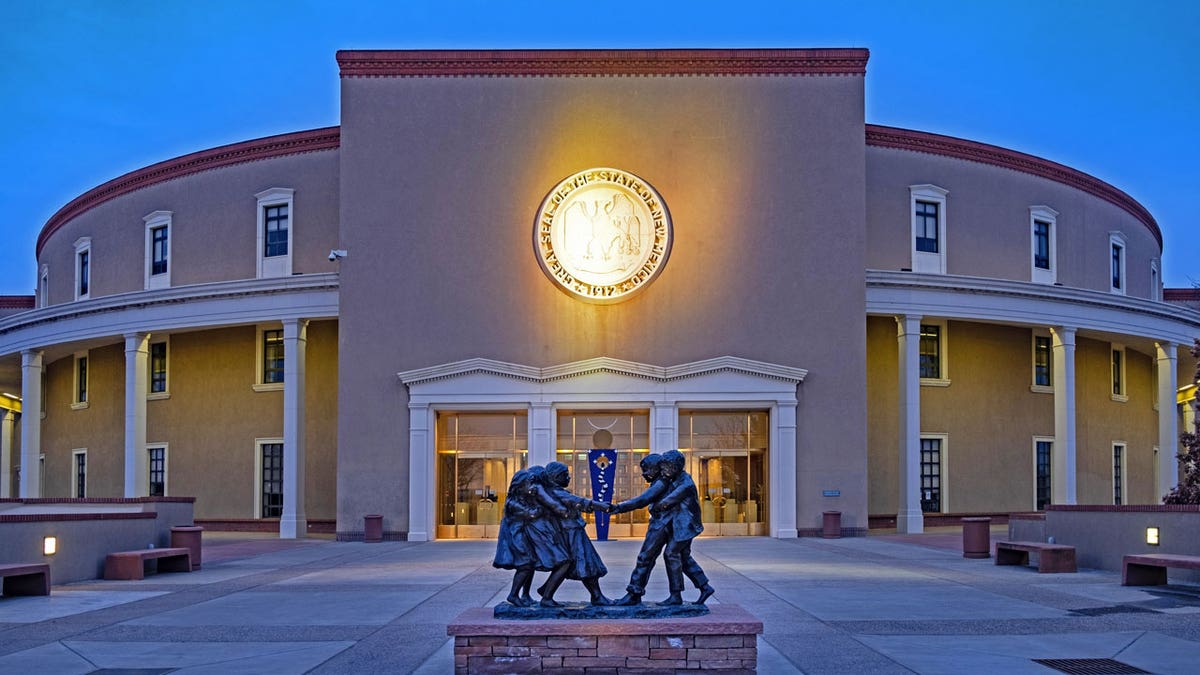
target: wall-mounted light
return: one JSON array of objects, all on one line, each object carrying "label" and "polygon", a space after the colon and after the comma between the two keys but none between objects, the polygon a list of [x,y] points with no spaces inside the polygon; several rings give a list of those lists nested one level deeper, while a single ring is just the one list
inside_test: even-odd
[{"label": "wall-mounted light", "polygon": [[347,250],[343,249],[331,249],[327,259],[332,262],[337,261],[346,257],[347,255]]},{"label": "wall-mounted light", "polygon": [[1160,544],[1159,529],[1158,527],[1146,527],[1146,544],[1153,546],[1157,546]]},{"label": "wall-mounted light", "polygon": [[53,536],[46,536],[43,541],[43,552],[44,556],[53,556],[57,551],[57,538]]}]

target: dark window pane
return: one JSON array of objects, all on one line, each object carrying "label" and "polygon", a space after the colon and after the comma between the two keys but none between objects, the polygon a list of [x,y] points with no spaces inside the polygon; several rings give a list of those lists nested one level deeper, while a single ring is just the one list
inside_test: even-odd
[{"label": "dark window pane", "polygon": [[923,252],[937,253],[939,251],[938,204],[918,201],[915,208],[916,228],[916,250]]},{"label": "dark window pane", "polygon": [[1121,260],[1123,253],[1123,248],[1115,243],[1112,247],[1112,287],[1115,289],[1122,289]]},{"label": "dark window pane", "polygon": [[940,361],[940,326],[934,325],[921,325],[920,342],[920,378],[941,378]]},{"label": "dark window pane", "polygon": [[1124,388],[1122,378],[1122,370],[1123,352],[1119,350],[1112,350],[1112,393],[1119,396],[1124,394]]},{"label": "dark window pane", "polygon": [[88,401],[88,357],[81,357],[76,360],[77,366],[77,381],[76,402],[80,403],[84,403]]},{"label": "dark window pane", "polygon": [[1051,503],[1051,458],[1052,442],[1038,441],[1036,445],[1036,507],[1039,511],[1044,510],[1047,505]]},{"label": "dark window pane", "polygon": [[78,254],[79,278],[79,295],[85,295],[89,293],[90,281],[90,255],[88,251],[83,251]]},{"label": "dark window pane", "polygon": [[288,255],[288,213],[286,205],[264,207],[264,257]]},{"label": "dark window pane", "polygon": [[148,492],[149,496],[165,496],[165,448],[148,448],[149,480],[149,487]]},{"label": "dark window pane", "polygon": [[166,391],[167,387],[167,346],[165,342],[150,344],[150,393],[161,393]]},{"label": "dark window pane", "polygon": [[920,501],[922,512],[941,512],[940,493],[941,482],[940,465],[941,439],[921,439],[921,484],[922,488]]},{"label": "dark window pane", "polygon": [[168,228],[165,226],[156,228],[151,231],[152,243],[151,275],[156,275],[166,273],[168,269],[167,249],[168,235]]},{"label": "dark window pane", "polygon": [[75,498],[86,498],[86,453],[75,454],[76,465]]},{"label": "dark window pane", "polygon": [[262,382],[266,384],[271,383],[284,383],[284,355],[282,330],[263,331],[263,344],[262,348],[263,360]]},{"label": "dark window pane", "polygon": [[1052,383],[1052,353],[1051,338],[1039,336],[1035,338],[1035,384],[1041,386],[1050,386]]},{"label": "dark window pane", "polygon": [[1035,242],[1034,261],[1035,267],[1043,269],[1050,269],[1049,256],[1049,236],[1050,224],[1042,221],[1035,221],[1034,228],[1034,238]]},{"label": "dark window pane", "polygon": [[279,443],[270,443],[261,445],[262,457],[262,507],[261,516],[265,518],[277,518],[282,515],[283,505],[282,483],[283,477],[283,446]]}]

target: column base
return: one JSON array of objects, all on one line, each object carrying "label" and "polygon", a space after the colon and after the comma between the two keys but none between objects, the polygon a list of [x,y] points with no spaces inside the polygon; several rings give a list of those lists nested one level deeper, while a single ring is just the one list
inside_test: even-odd
[{"label": "column base", "polygon": [[284,516],[280,521],[280,539],[291,539],[306,538],[307,534],[307,521],[305,517],[290,517]]},{"label": "column base", "polygon": [[781,528],[773,534],[773,538],[798,538],[798,530],[795,528]]},{"label": "column base", "polygon": [[909,534],[923,533],[924,529],[923,518],[923,513],[919,511],[901,511],[897,513],[896,522],[898,533]]},{"label": "column base", "polygon": [[412,542],[410,541],[423,542],[430,541],[429,534],[426,532],[409,532],[407,535],[406,540]]}]

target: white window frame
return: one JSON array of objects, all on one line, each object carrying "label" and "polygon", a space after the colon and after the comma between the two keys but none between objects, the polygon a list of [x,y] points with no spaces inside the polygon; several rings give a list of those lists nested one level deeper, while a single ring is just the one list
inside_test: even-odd
[{"label": "white window frame", "polygon": [[[170,342],[170,335],[157,339],[150,339],[147,354],[147,369],[146,396],[147,400],[161,400],[170,398],[170,383],[171,379],[170,370],[171,351]],[[164,391],[160,392],[151,392],[151,384],[153,375],[152,366],[152,345],[161,343],[165,345],[166,355],[165,359],[166,363]]]},{"label": "white window frame", "polygon": [[[1109,363],[1110,367],[1110,376],[1108,386],[1111,399],[1116,402],[1126,403],[1129,399],[1128,392],[1127,365],[1128,354],[1125,345],[1118,343],[1112,343],[1111,346]],[[1121,392],[1112,392],[1112,352],[1121,352],[1120,363],[1121,372],[1119,373],[1120,378]]]},{"label": "white window frame", "polygon": [[[143,217],[145,224],[145,247],[144,286],[145,290],[150,290],[170,287],[172,268],[171,243],[173,238],[172,227],[173,212],[160,210],[151,213]],[[164,226],[167,230],[166,258],[167,268],[164,273],[152,274],[153,256],[153,231]]]},{"label": "white window frame", "polygon": [[[89,476],[90,463],[87,460],[87,448],[78,448],[72,450],[70,467],[68,496],[72,498],[86,498],[90,481]],[[79,455],[84,457],[84,494],[80,495],[76,494],[77,483],[76,472],[76,467]]]},{"label": "white window frame", "polygon": [[[1109,243],[1106,260],[1107,275],[1110,282],[1110,291],[1115,294],[1124,295],[1128,294],[1128,285],[1127,264],[1128,252],[1125,235],[1118,231],[1110,231],[1109,236]],[[1112,285],[1112,250],[1115,246],[1121,249],[1119,269],[1120,288]]]},{"label": "white window frame", "polygon": [[170,474],[169,467],[169,443],[147,443],[145,447],[145,453],[147,464],[147,470],[146,474],[147,478],[147,494],[149,494],[150,465],[149,450],[159,448],[163,450],[163,497],[170,496],[169,479]]},{"label": "white window frame", "polygon": [[48,266],[42,265],[39,277],[40,281],[38,289],[39,306],[43,308],[49,306],[49,277]]},{"label": "white window frame", "polygon": [[[909,211],[911,228],[910,232],[911,270],[917,273],[927,273],[946,274],[947,246],[946,232],[947,228],[947,217],[946,210],[948,190],[931,184],[909,185],[910,195],[910,204]],[[916,242],[918,226],[915,209],[918,201],[937,203],[938,207],[938,253],[921,252],[916,249]]]},{"label": "white window frame", "polygon": [[920,440],[940,440],[940,446],[940,495],[941,509],[939,513],[951,513],[949,506],[950,502],[949,475],[948,433],[921,432],[919,436]]},{"label": "white window frame", "polygon": [[[74,242],[74,256],[75,282],[73,291],[75,300],[86,300],[90,298],[90,292],[92,285],[94,265],[94,257],[91,250],[91,237],[81,237]],[[81,285],[84,280],[82,273],[81,257],[85,252],[88,257],[87,284],[88,288],[88,292],[84,293],[80,292]]]},{"label": "white window frame", "polygon": [[1150,280],[1151,282],[1149,298],[1154,301],[1162,302],[1162,284],[1160,270],[1160,264],[1158,259],[1152,259],[1150,263]]},{"label": "white window frame", "polygon": [[1051,461],[1050,465],[1051,469],[1051,503],[1053,503],[1053,467],[1054,445],[1057,441],[1055,436],[1044,436],[1034,435],[1031,442],[1032,472],[1032,511],[1037,511],[1037,486],[1038,442],[1046,442],[1050,443]]},{"label": "white window frame", "polygon": [[1112,457],[1117,447],[1121,447],[1122,504],[1126,505],[1130,504],[1128,489],[1129,484],[1128,477],[1128,444],[1122,440],[1114,440],[1111,444],[1112,451],[1109,456],[1110,474],[1110,503],[1116,506],[1116,468]]},{"label": "white window frame", "polygon": [[262,446],[268,444],[284,444],[283,437],[278,438],[256,438],[254,443],[255,461],[254,459],[255,467],[253,488],[254,490],[254,505],[253,518],[257,520],[262,520],[262,481],[263,475]]},{"label": "white window frame", "polygon": [[[294,190],[289,188],[274,187],[255,194],[257,200],[256,235],[256,272],[258,278],[288,276],[293,273],[293,256],[295,249],[295,227]],[[265,207],[286,205],[288,213],[288,250],[287,255],[264,257],[265,235]]]},{"label": "white window frame", "polygon": [[[1057,282],[1057,260],[1056,234],[1058,229],[1056,219],[1059,212],[1046,205],[1035,205],[1029,207],[1029,225],[1031,252],[1031,281],[1035,283],[1049,284],[1051,285]],[[1035,263],[1037,251],[1036,247],[1035,226],[1038,221],[1049,224],[1048,241],[1048,269],[1038,268]]]},{"label": "white window frame", "polygon": [[[939,327],[939,366],[940,376],[936,378],[919,378],[920,386],[935,387],[948,387],[952,383],[949,377],[948,358],[948,321],[944,319],[931,319],[925,318],[920,321],[920,325],[935,325]],[[919,359],[919,342],[920,336],[918,332],[918,361]]]},{"label": "white window frame", "polygon": [[[285,382],[267,383],[263,382],[264,365],[263,332],[268,331],[283,331],[283,326],[279,325],[260,325],[256,327],[255,342],[255,372],[252,389],[256,392],[283,391]],[[285,363],[288,356],[285,350]]]},{"label": "white window frame", "polygon": [[[1034,393],[1041,393],[1050,394],[1054,393],[1054,375],[1053,360],[1054,356],[1053,339],[1048,329],[1036,328],[1032,331],[1030,347],[1031,347],[1031,355],[1030,368],[1031,380],[1030,391]],[[1041,385],[1037,384],[1037,338],[1045,338],[1051,341],[1051,347],[1049,351],[1050,363],[1050,385]]]},{"label": "white window frame", "polygon": [[[85,349],[84,351],[74,352],[72,360],[72,377],[71,410],[78,410],[87,409],[90,405],[91,395],[90,378],[93,365],[89,357],[89,352]],[[80,401],[78,398],[79,388],[79,363],[80,359],[87,359],[87,368],[85,376],[84,388],[86,393],[86,400]]]}]

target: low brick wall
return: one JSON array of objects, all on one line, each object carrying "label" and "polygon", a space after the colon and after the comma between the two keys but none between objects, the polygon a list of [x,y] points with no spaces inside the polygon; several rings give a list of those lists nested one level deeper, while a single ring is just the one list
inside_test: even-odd
[{"label": "low brick wall", "polygon": [[711,613],[707,616],[672,619],[542,620],[527,621],[494,619],[491,608],[474,608],[466,611],[447,627],[447,632],[455,638],[455,671],[457,675],[552,672],[561,673],[611,673],[684,672],[719,669],[726,673],[755,673],[757,666],[757,637],[762,631],[762,623],[738,605],[720,604],[711,606]]}]

